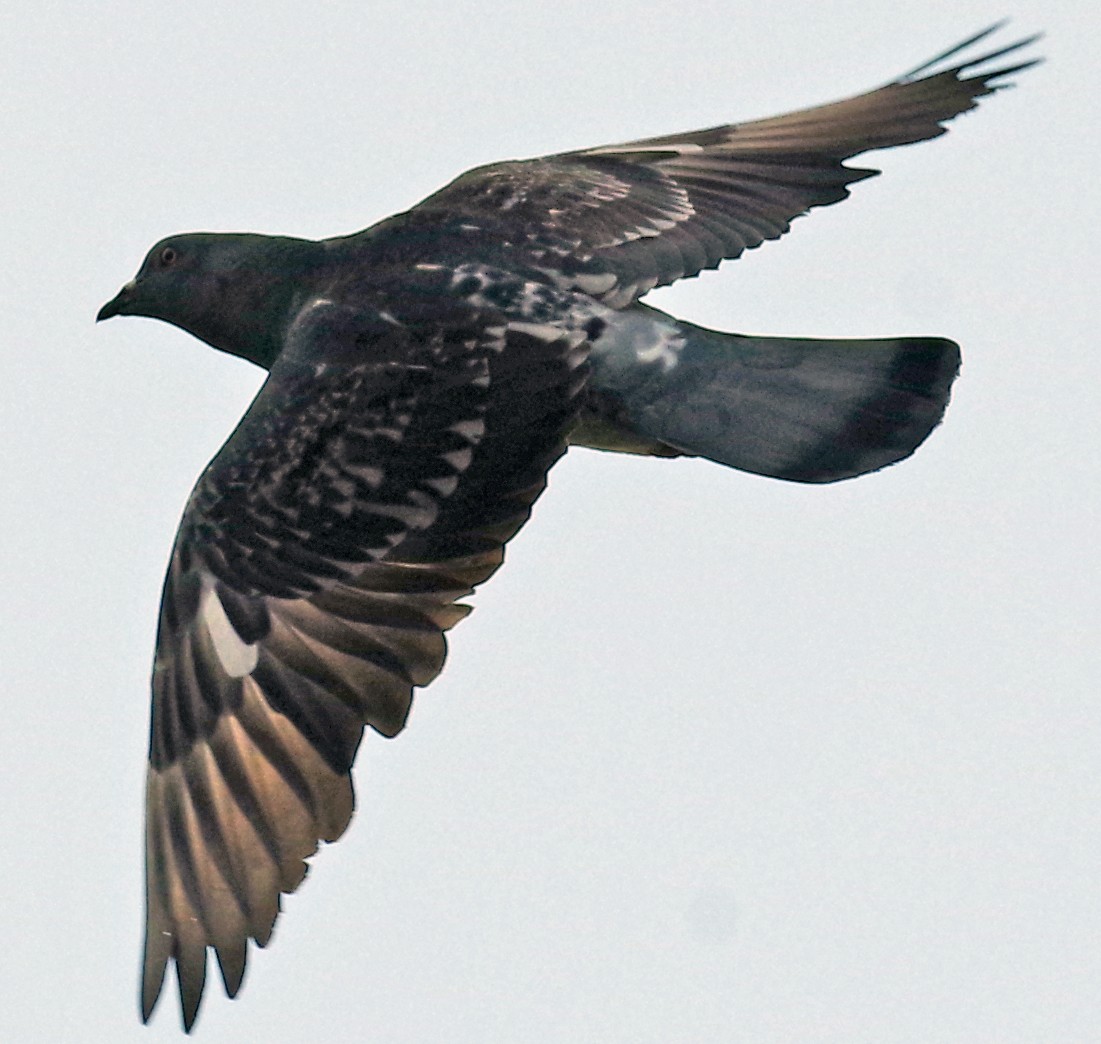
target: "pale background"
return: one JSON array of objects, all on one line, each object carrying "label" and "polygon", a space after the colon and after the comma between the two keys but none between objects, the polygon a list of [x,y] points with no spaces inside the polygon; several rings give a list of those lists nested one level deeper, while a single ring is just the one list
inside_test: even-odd
[{"label": "pale background", "polygon": [[0,1038],[10,1042],[178,1040],[175,983],[147,1031],[136,1020],[148,672],[163,568],[185,496],[259,385],[260,372],[151,320],[91,321],[159,237],[182,229],[252,230],[320,237],[350,232],[406,207],[473,164],[759,117],[869,89],[1008,13],[1004,42],[1044,28],[1047,63],[955,125],[947,138],[869,160],[887,170],[844,203],[800,220],[789,238],[650,300],[692,320],[738,331],[830,336],[944,334],[962,342],[966,364],[944,427],[903,467],[825,489],[786,485],[691,461],[658,462],[572,452],[453,643],[449,668],[417,701],[407,732],[393,742],[367,737],[356,770],[360,810],[343,842],[323,851],[231,1004],[214,974],[196,1032],[201,1041],[554,1042],[1053,1042],[1101,1040],[1101,666],[1097,139],[1100,17],[1086,2],[984,2],[432,3],[5,3],[0,19],[2,483],[0,603]]}]

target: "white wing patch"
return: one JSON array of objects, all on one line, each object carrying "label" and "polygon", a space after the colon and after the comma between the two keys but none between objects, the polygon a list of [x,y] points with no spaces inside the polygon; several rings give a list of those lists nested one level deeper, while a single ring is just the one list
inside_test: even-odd
[{"label": "white wing patch", "polygon": [[581,292],[597,297],[612,289],[618,280],[613,273],[600,273],[591,275],[585,274],[578,274],[570,277],[569,283]]},{"label": "white wing patch", "polygon": [[640,308],[611,313],[609,324],[594,346],[593,359],[611,371],[623,372],[633,370],[640,365],[660,367],[663,373],[676,367],[685,344],[685,339],[673,322],[666,317],[649,309]]},{"label": "white wing patch", "polygon": [[522,322],[513,322],[508,325],[510,330],[550,343],[556,341],[562,337],[564,332],[562,328],[551,324]]},{"label": "white wing patch", "polygon": [[636,357],[642,364],[660,364],[664,372],[672,369],[679,361],[679,353],[684,343],[683,338],[670,338],[662,340],[648,348],[636,350]]},{"label": "white wing patch", "polygon": [[587,150],[580,154],[585,155],[596,156],[605,155],[638,156],[649,157],[655,152],[661,152],[682,155],[704,151],[704,147],[698,144],[687,142],[668,142],[649,147],[636,142],[617,146],[605,146]]},{"label": "white wing patch", "polygon": [[255,669],[258,661],[257,645],[245,643],[237,633],[230,621],[212,583],[208,583],[204,587],[200,603],[199,617],[207,630],[218,658],[227,675],[236,678],[245,677]]}]

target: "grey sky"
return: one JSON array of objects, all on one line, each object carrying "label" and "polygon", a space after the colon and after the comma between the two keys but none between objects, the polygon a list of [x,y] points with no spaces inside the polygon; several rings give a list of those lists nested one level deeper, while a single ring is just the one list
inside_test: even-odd
[{"label": "grey sky", "polygon": [[183,229],[230,229],[321,236],[350,232],[407,206],[474,164],[768,115],[872,88],[1008,13],[1005,41],[1044,28],[1046,64],[954,124],[947,138],[869,159],[886,172],[738,262],[650,298],[683,318],[733,331],[829,336],[945,335],[962,343],[965,366],[944,425],[908,463],[827,489],[785,485],[701,463],[570,453],[469,620],[452,633],[450,662],[394,742],[368,736],[356,770],[359,811],[345,839],[321,853],[232,1004],[212,981],[196,1032],[200,1041],[571,1042],[1018,1042],[1094,1040],[1101,1021],[1101,757],[1097,308],[1096,51],[1101,15],[1073,3],[836,3],[462,3],[97,5],[10,1],[0,14],[3,253],[0,670],[7,720],[0,738],[0,939],[0,1038],[16,1041],[160,1041],[180,1036],[174,995],[144,1031],[135,1014],[142,903],[142,801],[150,661],[162,573],[184,498],[260,383],[260,373],[160,323],[91,320],[159,237]]}]

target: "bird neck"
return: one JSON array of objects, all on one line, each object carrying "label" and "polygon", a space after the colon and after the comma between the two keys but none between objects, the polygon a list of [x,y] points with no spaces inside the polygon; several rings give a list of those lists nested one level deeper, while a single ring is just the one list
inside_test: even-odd
[{"label": "bird neck", "polygon": [[303,298],[312,295],[324,278],[327,255],[321,242],[287,237],[257,237],[257,253],[240,255],[233,268],[220,274],[219,307],[205,312],[192,333],[217,349],[245,359],[269,370],[283,347],[285,333],[294,312]]}]

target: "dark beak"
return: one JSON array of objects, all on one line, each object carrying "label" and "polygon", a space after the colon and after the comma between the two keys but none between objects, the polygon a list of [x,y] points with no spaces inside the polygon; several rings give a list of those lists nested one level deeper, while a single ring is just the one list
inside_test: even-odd
[{"label": "dark beak", "polygon": [[119,315],[124,313],[125,306],[132,298],[135,283],[132,281],[124,286],[115,297],[104,305],[99,311],[96,317],[97,322]]}]

